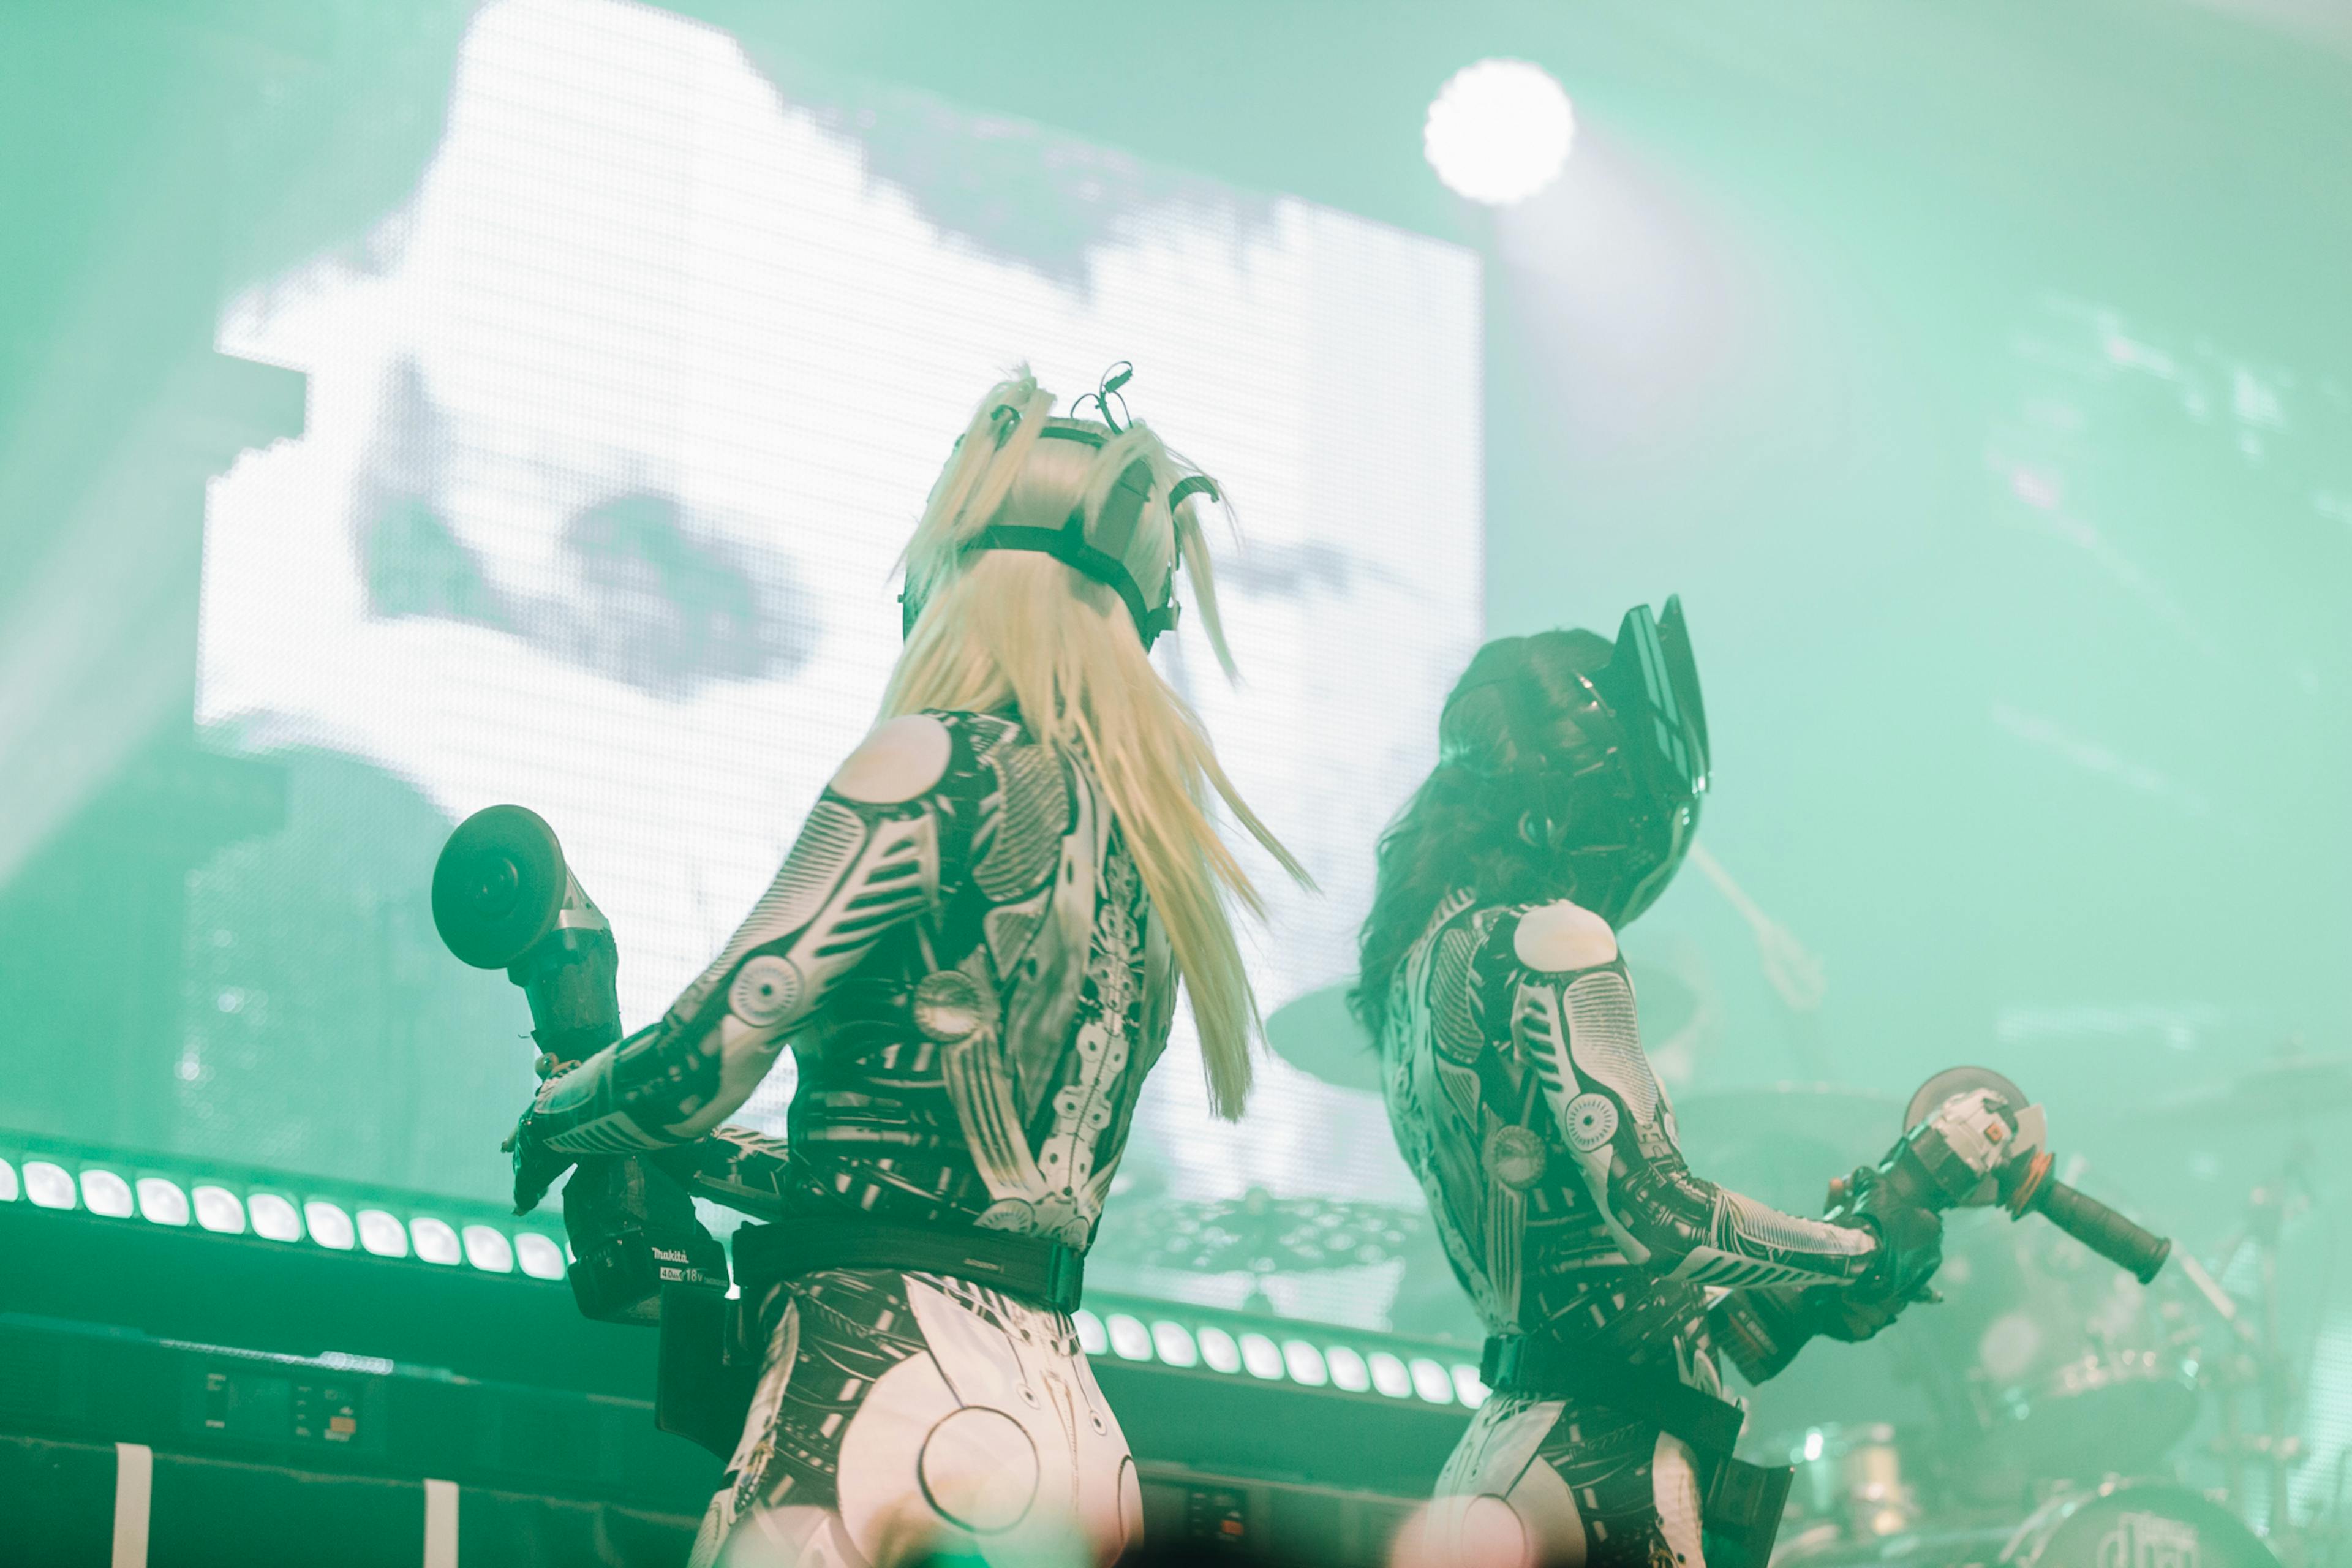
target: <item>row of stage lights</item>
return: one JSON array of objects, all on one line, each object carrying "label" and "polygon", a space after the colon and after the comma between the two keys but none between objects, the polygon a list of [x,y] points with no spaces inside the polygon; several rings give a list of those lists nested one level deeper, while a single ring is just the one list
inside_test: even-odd
[{"label": "row of stage lights", "polygon": [[1074,1314],[1084,1349],[1093,1357],[1108,1353],[1130,1362],[1153,1362],[1181,1369],[1204,1368],[1217,1373],[1358,1393],[1374,1393],[1392,1399],[1477,1408],[1489,1395],[1475,1367],[1459,1363],[1449,1365],[1429,1356],[1402,1357],[1383,1349],[1366,1353],[1348,1345],[1320,1345],[1296,1336],[1280,1342],[1255,1331],[1236,1334],[1213,1325],[1188,1326],[1162,1317],[1147,1323],[1133,1314],[1115,1312],[1100,1317],[1083,1308]]},{"label": "row of stage lights", "polygon": [[140,1217],[152,1224],[230,1235],[248,1234],[285,1245],[308,1241],[331,1251],[361,1251],[385,1258],[414,1258],[451,1268],[462,1262],[486,1273],[523,1275],[548,1280],[563,1279],[567,1261],[563,1245],[543,1233],[528,1230],[510,1232],[485,1224],[455,1225],[426,1215],[404,1220],[381,1207],[352,1208],[320,1197],[298,1201],[284,1193],[259,1188],[240,1194],[220,1184],[183,1184],[157,1174],[130,1178],[101,1163],[80,1163],[78,1173],[53,1160],[26,1159],[21,1171],[0,1157],[0,1202],[24,1201],[55,1211],[79,1208],[109,1218]]},{"label": "row of stage lights", "polygon": [[[543,1233],[415,1215],[404,1221],[384,1208],[345,1205],[255,1186],[241,1193],[218,1183],[185,1183],[152,1173],[130,1178],[103,1162],[78,1162],[71,1171],[58,1160],[27,1157],[18,1165],[0,1157],[0,1203],[28,1202],[35,1206],[205,1231],[370,1255],[546,1280],[562,1279],[568,1260],[563,1244]],[[1112,1310],[1100,1314],[1082,1308],[1073,1315],[1083,1346],[1090,1355],[1344,1392],[1475,1409],[1488,1394],[1474,1366],[1293,1337],[1279,1340],[1260,1331]]]}]

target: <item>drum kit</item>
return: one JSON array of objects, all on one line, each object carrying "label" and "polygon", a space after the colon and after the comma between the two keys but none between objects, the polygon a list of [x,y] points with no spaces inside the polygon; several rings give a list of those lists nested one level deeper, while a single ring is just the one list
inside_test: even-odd
[{"label": "drum kit", "polygon": [[[2185,1247],[2146,1285],[2052,1225],[2009,1224],[1999,1213],[1954,1213],[1934,1304],[1921,1304],[1872,1347],[1812,1352],[1844,1391],[1822,1396],[1823,1382],[1788,1374],[1752,1394],[1747,1456],[1799,1470],[1774,1562],[1780,1568],[1836,1568],[1865,1563],[2053,1568],[2312,1568],[2352,1557],[2352,1542],[2329,1509],[2290,1508],[2311,1342],[2291,1347],[2282,1328],[2281,1237],[2312,1200],[2306,1129],[2321,1118],[2352,1114],[2352,1056],[2294,1051],[2211,1087],[2136,1113],[2138,1138],[2186,1152],[2238,1135],[2283,1164],[2251,1187],[2236,1226],[2200,1258]],[[1682,1097],[1675,1104],[1683,1147],[1696,1173],[1794,1213],[1819,1212],[1823,1177],[1878,1158],[1905,1115],[1901,1102],[1835,1085],[1790,1084]],[[1343,1265],[1349,1249],[1333,1244],[1299,1258],[1303,1236],[1379,1237],[1371,1250],[1391,1257],[1414,1230],[1402,1213],[1307,1215],[1257,1194],[1255,1224],[1239,1224],[1252,1199],[1193,1232],[1169,1233],[1167,1262],[1266,1271]],[[1275,1014],[1267,1033],[1276,1052],[1328,1083],[1374,1089],[1377,1060],[1325,994]]]},{"label": "drum kit", "polygon": [[[1800,1473],[1774,1561],[1787,1568],[1836,1568],[1862,1563],[1998,1563],[2018,1568],[2226,1568],[2332,1563],[2341,1554],[2336,1521],[2285,1506],[2301,1453],[2296,1406],[2307,1370],[2281,1331],[2280,1237],[2310,1195],[2298,1154],[2250,1190],[2238,1226],[2201,1259],[2185,1249],[2148,1285],[2118,1270],[2057,1229],[1961,1214],[1949,1225],[1936,1303],[1915,1308],[1885,1339],[1882,1363],[1906,1390],[1911,1419],[1795,1424],[1795,1405],[1768,1387],[1756,1403],[1782,1419],[1750,1425],[1753,1456],[1794,1464]],[[1873,1096],[1819,1085],[1695,1096],[1678,1109],[1685,1150],[1703,1174],[1787,1206],[1801,1204],[1800,1163],[1817,1172],[1832,1152],[1861,1159],[1890,1112]],[[2180,1149],[2208,1140],[2189,1135],[2234,1128],[2263,1133],[2273,1149],[2297,1122],[2352,1111],[2352,1057],[2295,1053],[2140,1113],[2138,1127]]]}]

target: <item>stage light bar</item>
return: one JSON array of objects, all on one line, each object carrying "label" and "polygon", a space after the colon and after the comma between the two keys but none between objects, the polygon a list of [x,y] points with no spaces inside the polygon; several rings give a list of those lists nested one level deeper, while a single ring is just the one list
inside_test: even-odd
[{"label": "stage light bar", "polygon": [[[297,1197],[301,1186],[277,1176],[247,1182],[217,1173],[160,1173],[143,1160],[81,1156],[18,1148],[0,1160],[0,1200],[116,1219],[373,1257],[419,1266],[552,1282],[565,1279],[568,1251],[554,1235],[452,1213],[462,1204],[436,1204],[449,1217],[382,1199],[360,1203],[316,1193]],[[1262,1382],[1475,1409],[1488,1396],[1473,1366],[1379,1347],[1380,1335],[1367,1333],[1355,1345],[1304,1326],[1236,1315],[1222,1324],[1173,1303],[1109,1299],[1097,1310],[1082,1309],[1072,1314],[1081,1345],[1089,1355]]]},{"label": "stage light bar", "polygon": [[0,1158],[0,1203],[26,1202],[43,1207],[231,1236],[251,1236],[269,1243],[348,1252],[361,1249],[377,1257],[544,1280],[562,1280],[569,1257],[562,1241],[543,1232],[421,1213],[396,1213],[394,1205],[353,1205],[321,1194],[296,1199],[282,1179],[240,1180],[214,1173],[157,1171],[148,1160],[26,1150]]},{"label": "stage light bar", "polygon": [[303,1234],[302,1222],[293,1204],[283,1195],[264,1192],[251,1194],[247,1205],[253,1233],[269,1240],[290,1243],[300,1241]]},{"label": "stage light bar", "polygon": [[178,1185],[163,1177],[142,1177],[136,1185],[140,1215],[151,1223],[183,1228],[190,1223],[192,1212],[187,1194]]},{"label": "stage light bar", "polygon": [[132,1215],[135,1206],[131,1185],[117,1173],[101,1168],[86,1168],[81,1173],[80,1181],[82,1203],[89,1212],[109,1217],[126,1218]]},{"label": "stage light bar", "polygon": [[1200,1364],[1200,1353],[1192,1332],[1182,1324],[1164,1319],[1155,1321],[1151,1325],[1152,1344],[1161,1363],[1179,1368],[1190,1368]]},{"label": "stage light bar", "polygon": [[77,1206],[75,1184],[72,1174],[50,1161],[27,1161],[24,1168],[25,1184],[27,1196],[35,1205],[54,1209],[69,1210]]},{"label": "stage light bar", "polygon": [[361,1209],[355,1217],[361,1247],[369,1253],[381,1258],[398,1258],[408,1257],[410,1250],[407,1232],[397,1217],[382,1209]]},{"label": "stage light bar", "polygon": [[194,1187],[192,1196],[196,1222],[204,1229],[217,1234],[242,1235],[247,1228],[245,1205],[236,1194],[217,1184],[205,1184]]},{"label": "stage light bar", "polygon": [[420,1216],[411,1220],[409,1229],[416,1256],[425,1261],[444,1266],[457,1266],[463,1258],[463,1250],[457,1232],[446,1222],[430,1216]]},{"label": "stage light bar", "polygon": [[312,1240],[323,1247],[340,1251],[350,1251],[356,1246],[356,1231],[350,1215],[337,1205],[320,1200],[314,1200],[305,1204],[303,1213]]}]

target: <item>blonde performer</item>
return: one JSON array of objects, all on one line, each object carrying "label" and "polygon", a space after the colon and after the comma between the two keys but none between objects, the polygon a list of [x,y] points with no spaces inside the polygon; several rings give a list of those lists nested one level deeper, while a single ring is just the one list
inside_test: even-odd
[{"label": "blonde performer", "polygon": [[[1091,397],[1099,418],[1054,417],[1055,398],[1024,372],[983,397],[938,480],[906,554],[905,643],[876,729],[837,770],[770,889],[718,958],[656,1024],[546,1083],[517,1133],[518,1202],[531,1203],[579,1155],[647,1151],[707,1194],[772,1222],[738,1233],[736,1274],[768,1352],[739,1446],[696,1544],[695,1563],[875,1565],[913,1551],[1083,1535],[1106,1557],[1138,1537],[1139,1496],[1133,1458],[1082,1354],[1069,1313],[1142,1084],[1167,1041],[1180,978],[1192,999],[1213,1109],[1237,1117],[1250,1085],[1255,1008],[1228,912],[1258,909],[1250,883],[1208,817],[1212,795],[1294,876],[1298,868],[1234,791],[1196,718],[1149,662],[1148,650],[1176,621],[1178,578],[1229,673],[1201,515],[1222,496],[1143,425],[1113,418],[1121,374]],[[789,1045],[800,1073],[783,1142],[723,1125]]]}]

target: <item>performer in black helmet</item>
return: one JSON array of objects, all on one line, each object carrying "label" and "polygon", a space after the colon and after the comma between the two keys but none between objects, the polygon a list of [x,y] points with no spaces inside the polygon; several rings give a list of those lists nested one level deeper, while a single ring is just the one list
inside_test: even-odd
[{"label": "performer in black helmet", "polygon": [[1682,1160],[1670,1102],[1644,1057],[1617,932],[1656,900],[1688,849],[1708,774],[1707,740],[1695,665],[1678,601],[1658,619],[1636,606],[1612,642],[1582,629],[1489,642],[1475,658],[1442,712],[1440,763],[1380,844],[1376,900],[1361,933],[1358,1012],[1381,1045],[1392,1130],[1426,1193],[1453,1266],[1489,1332],[1486,1374],[1495,1389],[1445,1468],[1423,1541],[1434,1561],[1583,1563],[1699,1568],[1703,1529],[1761,1552],[1777,1520],[1786,1479],[1730,1459],[1739,1410],[1722,1396],[1709,1323],[1710,1300],[1770,1300],[1772,1311],[1742,1316],[1744,1350],[1775,1320],[1858,1339],[1888,1322],[1938,1264],[1940,1226],[1927,1210],[1888,1208],[1840,1225],[1796,1218],[1698,1178]]}]

